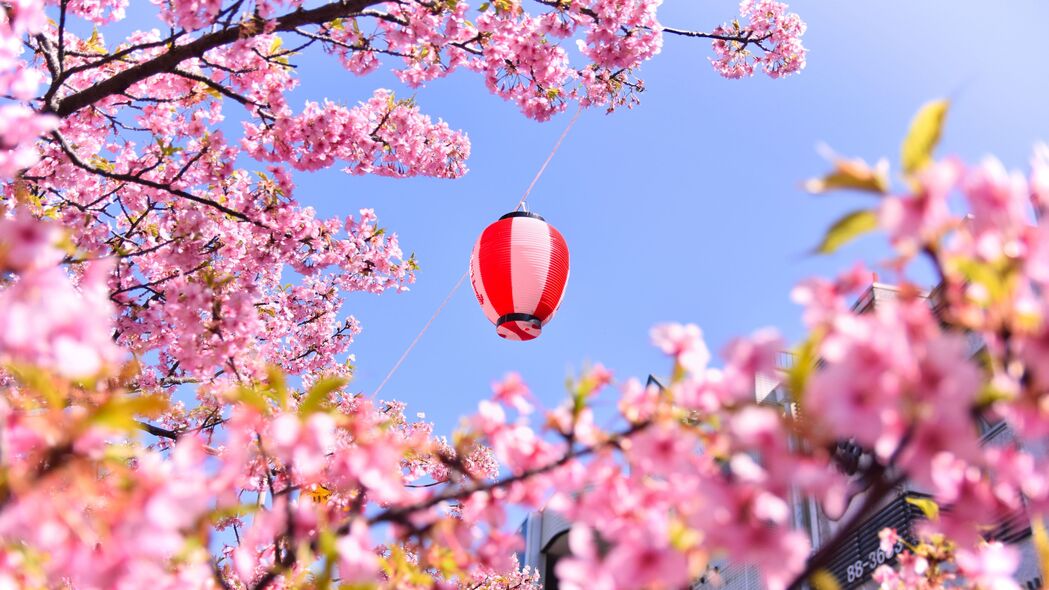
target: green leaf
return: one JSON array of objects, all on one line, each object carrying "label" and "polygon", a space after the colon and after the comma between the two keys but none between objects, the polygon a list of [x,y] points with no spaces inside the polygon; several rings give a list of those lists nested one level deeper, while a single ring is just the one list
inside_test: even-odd
[{"label": "green leaf", "polygon": [[787,385],[793,401],[801,407],[804,395],[808,380],[816,365],[816,351],[819,339],[816,335],[812,335],[792,352],[793,362],[787,373]]},{"label": "green leaf", "polygon": [[[156,138],[156,142],[161,152],[162,156],[169,157],[177,153],[184,151],[183,148],[176,147],[172,144],[166,144],[161,138]],[[216,92],[213,89],[212,92]],[[221,96],[219,93],[219,99]]]},{"label": "green leaf", "polygon": [[901,146],[901,162],[904,173],[911,176],[932,162],[932,153],[940,140],[943,126],[950,102],[946,100],[937,100],[924,104],[912,120],[909,130]]},{"label": "green leaf", "polygon": [[250,515],[262,509],[262,507],[256,504],[248,504],[237,504],[230,506],[216,509],[211,511],[208,516],[212,523],[216,523],[222,520],[233,517],[240,517]]},{"label": "green leaf", "polygon": [[888,160],[881,160],[873,168],[861,159],[848,160],[838,159],[833,161],[834,169],[824,177],[807,181],[804,186],[807,191],[816,194],[820,194],[835,190],[856,190],[884,194],[889,191],[888,167]]},{"label": "green leaf", "polygon": [[67,403],[67,395],[54,376],[49,372],[33,365],[18,363],[6,363],[1,367],[10,372],[20,384],[35,395],[27,396],[27,402],[34,408],[42,401],[46,401],[46,406],[53,408],[64,408]]},{"label": "green leaf", "polygon": [[288,389],[285,377],[279,367],[273,366],[267,367],[267,379],[269,387],[268,396],[275,401],[281,409],[287,409],[288,393]]},{"label": "green leaf", "polygon": [[318,380],[309,391],[303,399],[299,406],[298,412],[300,416],[307,416],[320,410],[328,401],[330,393],[343,387],[348,383],[346,379],[339,377],[325,377]]},{"label": "green leaf", "polygon": [[98,169],[102,170],[106,172],[114,172],[114,167],[113,163],[106,159],[101,157],[96,154],[91,156],[89,163],[94,167]]},{"label": "green leaf", "polygon": [[264,415],[268,415],[271,409],[270,405],[266,398],[259,391],[252,387],[245,386],[233,391],[231,395],[232,401],[246,404],[257,409]]},{"label": "green leaf", "polygon": [[840,590],[840,586],[838,583],[836,578],[826,569],[819,569],[811,575],[809,579],[811,587],[815,590]]},{"label": "green leaf", "polygon": [[131,397],[127,396],[114,396],[98,407],[89,420],[89,424],[120,430],[133,430],[137,428],[136,416],[155,417],[168,408],[168,400],[164,397],[153,395]]},{"label": "green leaf", "polygon": [[102,41],[101,36],[96,26],[93,30],[91,35],[85,43],[86,47],[96,53],[104,55],[108,53]]},{"label": "green leaf", "polygon": [[278,52],[283,44],[283,39],[279,36],[274,36],[268,51],[268,55],[272,55]]},{"label": "green leaf", "polygon": [[822,254],[831,254],[850,241],[863,234],[878,228],[878,217],[874,210],[858,210],[849,213],[835,222],[827,232],[819,246],[816,248],[816,252]]},{"label": "green leaf", "polygon": [[929,520],[937,520],[939,515],[939,507],[937,503],[930,498],[918,497],[907,497],[905,501],[919,508]]},{"label": "green leaf", "polygon": [[1038,557],[1043,580],[1049,580],[1049,539],[1043,519],[1041,515],[1037,515],[1032,520],[1032,536]]},{"label": "green leaf", "polygon": [[417,271],[421,268],[417,260],[414,251],[405,262],[406,268],[410,271]]},{"label": "green leaf", "polygon": [[986,262],[968,258],[962,258],[948,262],[948,266],[961,274],[967,281],[983,286],[991,302],[1000,301],[1012,292],[1016,282],[1016,272],[1009,260],[1004,258],[998,261]]}]

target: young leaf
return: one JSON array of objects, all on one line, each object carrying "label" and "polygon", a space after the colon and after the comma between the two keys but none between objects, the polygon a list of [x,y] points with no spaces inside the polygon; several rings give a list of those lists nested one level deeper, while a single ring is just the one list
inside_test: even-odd
[{"label": "young leaf", "polygon": [[303,399],[299,406],[298,412],[300,416],[307,416],[321,409],[327,402],[330,393],[346,385],[346,379],[339,377],[325,377],[316,382]]},{"label": "young leaf", "polygon": [[867,233],[877,228],[878,224],[877,214],[872,210],[857,210],[849,213],[833,224],[824,237],[820,245],[816,248],[816,252],[822,254],[829,254],[834,252],[842,246],[862,234]]},{"label": "young leaf", "polygon": [[331,490],[323,486],[318,484],[306,491],[307,495],[316,503],[324,503],[332,494]]},{"label": "young leaf", "polygon": [[861,159],[846,160],[841,158],[833,161],[834,169],[824,177],[807,181],[804,186],[807,191],[815,194],[819,194],[834,190],[845,189],[856,190],[884,194],[889,191],[888,166],[887,160],[881,160],[873,168]]},{"label": "young leaf", "polygon": [[1049,580],[1049,539],[1043,519],[1041,515],[1037,515],[1032,520],[1032,536],[1039,562],[1043,580]]},{"label": "young leaf", "polygon": [[270,366],[267,369],[267,378],[270,391],[270,396],[278,405],[282,409],[287,409],[288,393],[288,389],[285,377],[282,371],[278,367]]},{"label": "young leaf", "polygon": [[939,515],[939,507],[937,503],[930,498],[916,497],[907,497],[906,502],[915,506],[918,507],[929,520],[937,520]]},{"label": "young leaf", "polygon": [[925,104],[914,117],[908,132],[901,146],[901,162],[903,170],[907,175],[912,175],[922,169],[932,161],[932,153],[940,140],[943,126],[950,102],[946,100],[937,100]]},{"label": "young leaf", "polygon": [[803,404],[803,399],[808,380],[816,366],[817,356],[817,349],[820,339],[819,334],[813,334],[808,338],[793,351],[793,363],[787,373],[787,383],[790,394],[794,402],[800,406]]},{"label": "young leaf", "polygon": [[840,586],[835,578],[830,572],[825,569],[819,569],[811,575],[809,580],[811,585],[814,590],[840,590]]},{"label": "young leaf", "polygon": [[93,30],[91,35],[85,43],[88,49],[89,49],[96,53],[104,55],[108,53],[102,41],[103,40],[96,26]]},{"label": "young leaf", "polygon": [[166,398],[159,396],[146,395],[133,397],[125,396],[115,396],[101,405],[91,417],[89,421],[92,425],[99,425],[118,430],[134,430],[137,426],[135,416],[154,417],[167,409],[168,403]]},{"label": "young leaf", "polygon": [[254,387],[243,386],[230,393],[231,401],[243,403],[259,410],[263,415],[269,415],[271,408],[266,398]]}]

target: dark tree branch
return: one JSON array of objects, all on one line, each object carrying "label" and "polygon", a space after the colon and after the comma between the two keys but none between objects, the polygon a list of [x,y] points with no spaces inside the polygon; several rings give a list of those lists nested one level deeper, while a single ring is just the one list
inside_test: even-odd
[{"label": "dark tree branch", "polygon": [[60,77],[64,71],[64,61],[65,55],[64,38],[66,23],[68,0],[61,0],[60,7],[60,14],[57,35],[57,63]]},{"label": "dark tree branch", "polygon": [[892,490],[906,479],[903,473],[889,480],[883,472],[868,492],[863,503],[853,516],[839,529],[831,540],[823,544],[819,550],[807,561],[805,569],[799,574],[789,586],[787,590],[800,590],[813,573],[825,567],[840,548],[842,540],[853,533],[866,519],[870,514]]},{"label": "dark tree branch", "polygon": [[155,436],[172,440],[178,440],[179,436],[179,433],[169,429],[164,428],[151,424],[139,421],[136,421],[136,426],[141,430]]},{"label": "dark tree branch", "polygon": [[132,175],[107,171],[91,165],[83,161],[68,144],[60,133],[56,131],[51,134],[63,151],[74,165],[84,170],[110,179],[139,185],[167,192],[171,194],[218,210],[237,219],[263,227],[267,227],[262,224],[253,220],[245,214],[230,208],[214,200],[187,192],[158,182]]},{"label": "dark tree branch", "polygon": [[[578,449],[570,449],[558,460],[546,465],[526,470],[516,475],[507,476],[502,478],[465,487],[446,490],[416,504],[388,509],[375,515],[368,520],[369,525],[387,522],[402,522],[410,515],[421,510],[425,510],[444,502],[464,498],[478,492],[485,492],[504,487],[556,469],[575,459],[585,457],[605,448],[617,446],[622,440],[630,437],[648,428],[652,422],[640,422],[603,443]],[[339,528],[339,534],[346,534],[349,530],[347,524]]]},{"label": "dark tree branch", "polygon": [[[602,449],[619,446],[624,438],[628,438],[650,427],[653,423],[648,421],[635,424],[624,431],[599,444],[582,448],[570,449],[558,460],[543,466],[527,470],[517,474],[486,482],[477,482],[472,485],[447,489],[421,502],[407,506],[390,508],[371,517],[366,521],[370,526],[380,523],[394,523],[410,525],[409,516],[419,511],[426,510],[443,502],[465,498],[475,493],[494,490],[552,471],[575,459],[588,456]],[[289,553],[291,558],[289,562],[277,564],[266,572],[250,589],[254,590],[264,590],[284,571],[294,565],[297,555]],[[357,515],[342,524],[335,532],[337,536],[348,534]],[[317,541],[312,541],[311,547],[315,552],[317,548]],[[363,491],[357,498],[363,498]]]},{"label": "dark tree branch", "polygon": [[252,100],[205,76],[177,68],[172,72],[182,77],[199,82],[220,93],[246,106],[252,106],[261,109],[263,105]]},{"label": "dark tree branch", "polygon": [[[769,38],[771,34],[754,39],[752,32],[744,29],[737,35],[709,33],[663,26],[661,30],[665,33],[694,38],[702,38],[742,43],[745,47],[748,44],[756,44],[763,49],[760,43]],[[567,0],[534,0],[540,4],[561,10],[567,10],[572,3]],[[588,8],[581,8],[581,13],[597,21],[598,17],[596,12]]]},{"label": "dark tree branch", "polygon": [[[101,82],[67,96],[55,105],[45,105],[45,110],[51,110],[58,116],[63,118],[109,96],[125,93],[132,85],[159,74],[173,72],[179,64],[189,59],[201,57],[210,50],[230,44],[240,39],[249,38],[262,34],[264,30],[263,23],[258,20],[254,20],[206,34],[186,44],[173,46],[162,54],[118,73]],[[306,10],[300,9],[274,19],[274,31],[292,31],[301,26],[324,23],[358,14],[368,7],[379,4],[385,0],[341,0]]]},{"label": "dark tree branch", "polygon": [[680,29],[669,27],[663,27],[662,30],[665,33],[694,38],[703,38],[741,43],[745,45],[750,43],[757,44],[769,38],[772,35],[767,35],[755,38],[752,32],[748,30],[735,35],[709,33]]}]

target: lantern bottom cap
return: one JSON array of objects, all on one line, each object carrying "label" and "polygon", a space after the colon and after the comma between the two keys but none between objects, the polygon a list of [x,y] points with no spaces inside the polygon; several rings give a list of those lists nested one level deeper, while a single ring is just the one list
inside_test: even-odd
[{"label": "lantern bottom cap", "polygon": [[542,323],[540,319],[534,315],[521,313],[514,313],[501,316],[496,323],[496,330],[498,335],[504,339],[518,341],[525,341],[534,339],[540,335],[542,331]]}]

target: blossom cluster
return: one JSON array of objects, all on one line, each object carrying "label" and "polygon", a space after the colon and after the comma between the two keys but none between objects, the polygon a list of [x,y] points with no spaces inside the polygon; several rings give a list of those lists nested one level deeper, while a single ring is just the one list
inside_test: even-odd
[{"label": "blossom cluster", "polygon": [[10,365],[48,369],[69,378],[92,378],[118,365],[124,354],[112,341],[114,305],[108,300],[107,279],[112,265],[107,261],[94,261],[82,264],[76,282],[59,264],[65,256],[59,247],[63,232],[55,223],[44,223],[20,210],[0,219],[0,272],[12,274],[11,284],[0,290],[0,362]]},{"label": "blossom cluster", "polygon": [[[723,37],[714,39],[712,46],[716,56],[711,62],[716,71],[727,78],[739,78],[751,76],[757,68],[771,77],[777,78],[797,73],[805,67],[807,51],[800,40],[807,27],[797,14],[789,12],[787,4],[774,0],[741,0],[740,14],[747,22],[742,25],[739,20],[715,29],[714,34]],[[758,53],[752,50],[751,44],[762,51]]]},{"label": "blossom cluster", "polygon": [[44,77],[43,72],[30,66],[23,57],[22,37],[37,34],[45,28],[47,20],[41,4],[32,0],[17,2],[5,9],[0,17],[0,91],[18,101],[0,105],[0,177],[9,178],[17,172],[38,162],[39,155],[33,144],[37,137],[53,129],[58,123],[53,116],[42,114],[21,103],[34,97]]}]

